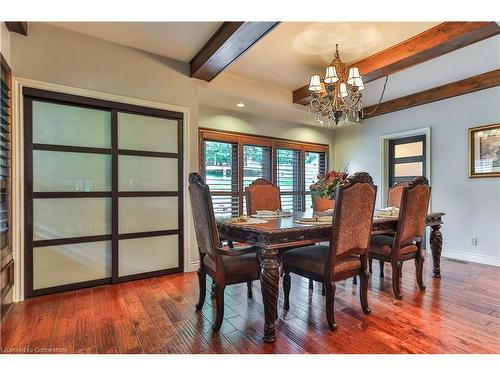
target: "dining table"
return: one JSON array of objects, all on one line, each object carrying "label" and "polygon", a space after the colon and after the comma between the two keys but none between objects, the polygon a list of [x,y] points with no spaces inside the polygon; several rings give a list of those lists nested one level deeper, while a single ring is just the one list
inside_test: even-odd
[{"label": "dining table", "polygon": [[[287,217],[266,218],[264,222],[256,224],[236,223],[232,222],[230,215],[224,214],[216,215],[217,223],[221,240],[243,243],[255,246],[261,250],[259,256],[261,270],[260,275],[261,289],[263,298],[265,325],[264,323],[264,342],[272,342],[276,341],[275,324],[278,317],[277,310],[277,305],[279,290],[280,266],[279,253],[285,249],[293,247],[305,246],[327,241],[331,238],[332,223],[318,223],[302,224],[298,222],[303,218],[310,217],[317,213],[310,211],[305,212],[296,212]],[[426,223],[431,229],[429,238],[433,262],[433,277],[441,278],[440,261],[443,241],[440,229],[443,223],[442,219],[445,213],[441,212],[432,212],[427,215]],[[398,217],[384,217],[374,216],[371,235],[395,233],[398,220]]]}]

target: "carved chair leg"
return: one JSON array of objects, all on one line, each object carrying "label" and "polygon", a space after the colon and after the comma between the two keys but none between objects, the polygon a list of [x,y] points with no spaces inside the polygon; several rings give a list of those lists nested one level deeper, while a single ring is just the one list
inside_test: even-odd
[{"label": "carved chair leg", "polygon": [[253,297],[252,290],[252,281],[248,281],[247,284],[247,296],[248,298],[252,298]]},{"label": "carved chair leg", "polygon": [[212,299],[214,299],[216,295],[216,284],[214,280],[212,280],[211,290],[211,294],[210,295]]},{"label": "carved chair leg", "polygon": [[201,310],[204,304],[206,295],[206,273],[204,269],[200,268],[197,272],[199,283],[199,299],[197,305],[196,303],[196,308],[197,310]]},{"label": "carved chair leg", "polygon": [[380,277],[383,278],[384,278],[384,268],[385,262],[383,260],[379,260],[380,273]]},{"label": "carved chair leg", "polygon": [[311,279],[309,279],[309,289],[311,290],[315,289],[314,288],[313,280]]},{"label": "carved chair leg", "polygon": [[354,276],[352,280],[353,280],[353,285],[357,285],[357,276]]},{"label": "carved chair leg", "polygon": [[222,286],[218,285],[216,287],[215,295],[216,293],[215,299],[216,297],[216,318],[214,323],[212,327],[215,332],[219,331],[223,321],[224,313],[224,291],[225,287],[223,284]]},{"label": "carved chair leg", "polygon": [[417,283],[420,289],[421,290],[425,290],[426,288],[423,281],[423,270],[424,258],[422,257],[415,258],[416,273]]},{"label": "carved chair leg", "polygon": [[369,273],[372,273],[373,272],[372,267],[372,263],[373,259],[371,258],[369,258],[368,261],[369,269]]},{"label": "carved chair leg", "polygon": [[368,302],[368,287],[370,275],[370,273],[365,270],[361,272],[360,279],[360,300],[363,312],[366,314],[370,314],[371,310],[369,307]]},{"label": "carved chair leg", "polygon": [[325,287],[323,283],[322,285],[322,295],[325,296],[326,294]]},{"label": "carved chair leg", "polygon": [[394,294],[397,299],[401,299],[402,297],[400,291],[400,276],[401,262],[397,261],[399,262],[392,263],[392,282],[393,290]]},{"label": "carved chair leg", "polygon": [[289,297],[291,286],[291,280],[290,273],[285,271],[283,278],[284,301],[283,309],[285,310],[289,310],[290,306],[289,305]]},{"label": "carved chair leg", "polygon": [[337,327],[337,325],[335,321],[334,310],[334,298],[335,294],[336,286],[334,282],[329,282],[325,284],[326,300],[326,309],[327,319],[330,330],[334,331]]}]

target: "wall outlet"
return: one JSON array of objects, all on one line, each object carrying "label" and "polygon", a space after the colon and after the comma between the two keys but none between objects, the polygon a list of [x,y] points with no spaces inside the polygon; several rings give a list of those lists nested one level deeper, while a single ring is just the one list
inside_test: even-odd
[{"label": "wall outlet", "polygon": [[471,245],[476,246],[477,246],[477,237],[473,237],[471,240]]}]

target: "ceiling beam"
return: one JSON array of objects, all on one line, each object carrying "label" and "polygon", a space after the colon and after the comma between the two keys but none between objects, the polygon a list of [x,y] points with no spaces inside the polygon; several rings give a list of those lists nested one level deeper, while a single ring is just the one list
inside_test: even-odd
[{"label": "ceiling beam", "polygon": [[[409,39],[350,65],[358,67],[365,83],[369,82],[421,63],[493,36],[500,33],[500,26],[495,22],[444,22]],[[293,91],[293,102],[305,105],[309,104],[310,92],[307,85]]]},{"label": "ceiling beam", "polygon": [[7,29],[11,32],[19,33],[20,34],[26,36],[28,35],[28,23],[26,22],[5,22]]},{"label": "ceiling beam", "polygon": [[190,73],[191,77],[200,79],[209,82],[253,45],[280,23],[278,22],[224,22],[220,27],[194,57],[190,62]]},{"label": "ceiling beam", "polygon": [[409,95],[381,103],[379,106],[375,105],[364,108],[365,115],[365,119],[405,109],[457,96],[466,94],[500,85],[500,69],[498,69],[461,80]]}]

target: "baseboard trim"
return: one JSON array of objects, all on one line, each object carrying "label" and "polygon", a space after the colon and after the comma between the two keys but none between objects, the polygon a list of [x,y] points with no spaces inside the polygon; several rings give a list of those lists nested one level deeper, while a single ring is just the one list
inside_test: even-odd
[{"label": "baseboard trim", "polygon": [[198,260],[196,261],[192,261],[188,263],[184,272],[193,272],[198,270],[199,266],[199,262]]},{"label": "baseboard trim", "polygon": [[478,263],[495,266],[500,267],[500,258],[491,256],[475,254],[447,249],[443,249],[442,253],[442,257],[453,259]]}]

